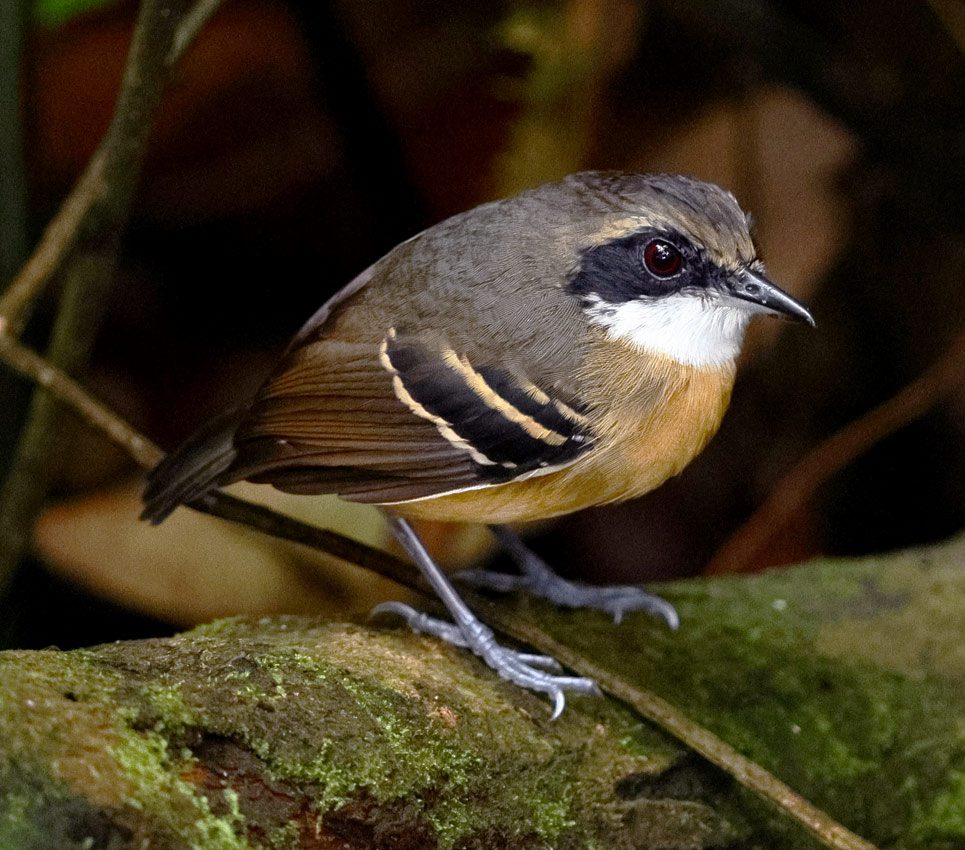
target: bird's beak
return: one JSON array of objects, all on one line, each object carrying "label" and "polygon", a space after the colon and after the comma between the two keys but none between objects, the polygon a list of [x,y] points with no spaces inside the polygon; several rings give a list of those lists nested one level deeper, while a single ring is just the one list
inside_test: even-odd
[{"label": "bird's beak", "polygon": [[729,279],[728,291],[732,297],[758,305],[764,312],[788,318],[794,321],[804,322],[814,327],[816,323],[807,307],[762,275],[749,269],[743,269]]}]

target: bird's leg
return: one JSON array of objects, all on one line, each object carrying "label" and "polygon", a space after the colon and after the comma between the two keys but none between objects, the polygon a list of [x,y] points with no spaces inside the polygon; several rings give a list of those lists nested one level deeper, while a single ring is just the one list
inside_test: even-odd
[{"label": "bird's leg", "polygon": [[585,608],[603,611],[611,615],[618,624],[627,612],[644,611],[664,620],[670,628],[675,629],[680,625],[677,612],[669,602],[636,586],[619,585],[611,586],[597,586],[569,581],[558,576],[541,558],[531,551],[518,535],[506,526],[490,526],[493,534],[521,570],[521,576],[485,570],[467,570],[456,574],[457,579],[476,586],[503,592],[522,589],[562,607]]},{"label": "bird's leg", "polygon": [[554,702],[553,718],[557,718],[565,706],[565,691],[584,693],[599,693],[596,684],[590,679],[557,675],[561,670],[560,664],[550,657],[523,653],[501,646],[496,642],[493,632],[475,616],[455,590],[445,575],[433,561],[407,520],[388,514],[387,518],[394,535],[416,564],[420,571],[452,616],[454,623],[433,618],[402,603],[390,602],[376,606],[372,613],[394,613],[403,616],[414,631],[431,634],[457,646],[468,648],[485,661],[499,676],[525,688],[547,694]]}]

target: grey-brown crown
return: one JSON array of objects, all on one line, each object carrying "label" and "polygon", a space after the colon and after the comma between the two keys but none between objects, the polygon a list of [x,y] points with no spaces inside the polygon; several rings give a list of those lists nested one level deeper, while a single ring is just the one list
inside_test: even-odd
[{"label": "grey-brown crown", "polygon": [[716,185],[685,176],[672,174],[631,174],[615,172],[582,172],[570,176],[562,183],[584,198],[609,208],[610,214],[602,227],[590,236],[591,243],[587,248],[646,229],[677,231],[716,264],[725,268],[732,268],[755,261],[756,253],[750,233],[750,220],[732,194]]}]

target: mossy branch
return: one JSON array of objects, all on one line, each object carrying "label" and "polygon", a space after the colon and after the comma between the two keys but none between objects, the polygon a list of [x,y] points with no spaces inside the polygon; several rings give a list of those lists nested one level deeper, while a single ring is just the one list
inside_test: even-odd
[{"label": "mossy branch", "polygon": [[[89,650],[0,653],[0,846],[14,850],[38,846],[130,848],[144,846],[226,848],[612,848],[619,849],[731,847],[814,848],[815,840],[705,762],[641,723],[617,701],[576,696],[560,721],[551,722],[540,698],[502,681],[468,653],[408,633],[284,618],[215,623],[171,639],[119,643]],[[956,652],[963,615],[965,538],[949,546],[877,559],[831,562],[748,579],[680,582],[664,588],[683,614],[686,627],[672,637],[642,614],[621,626],[620,653],[614,653],[612,625],[603,615],[573,615],[523,601],[519,613],[612,676],[649,686],[731,737],[840,816],[887,845],[920,850],[959,846],[965,837],[960,808],[965,752],[959,729],[965,671]]]}]

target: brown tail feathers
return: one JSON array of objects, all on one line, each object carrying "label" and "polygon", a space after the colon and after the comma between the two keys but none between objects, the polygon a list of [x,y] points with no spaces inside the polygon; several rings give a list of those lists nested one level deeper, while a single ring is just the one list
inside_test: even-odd
[{"label": "brown tail feathers", "polygon": [[155,525],[160,523],[180,505],[192,502],[211,490],[235,480],[231,468],[237,454],[234,444],[234,435],[244,410],[233,410],[216,418],[204,426],[159,463],[148,475],[148,483],[143,494],[144,507],[140,518]]}]

